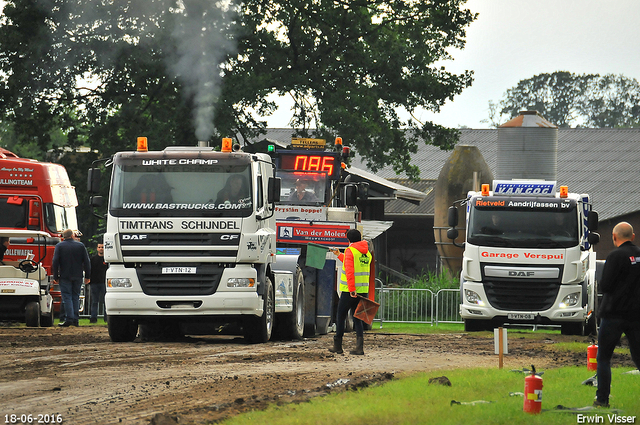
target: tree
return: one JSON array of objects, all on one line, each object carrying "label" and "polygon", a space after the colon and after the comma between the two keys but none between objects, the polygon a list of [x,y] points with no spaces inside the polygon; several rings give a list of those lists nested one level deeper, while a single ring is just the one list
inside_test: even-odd
[{"label": "tree", "polygon": [[499,103],[489,102],[490,117],[486,121],[497,127],[504,115],[510,118],[516,117],[521,110],[536,110],[549,121],[561,127],[581,126],[592,127],[627,127],[635,125],[640,117],[640,84],[634,79],[630,79],[621,75],[575,74],[564,71],[559,71],[551,74],[542,74],[520,81],[517,86],[507,90],[503,98]]},{"label": "tree", "polygon": [[62,128],[71,146],[86,144],[106,155],[129,146],[136,135],[148,135],[152,149],[172,144],[194,144],[196,140],[219,140],[220,135],[234,135],[243,143],[265,131],[262,118],[275,108],[266,98],[273,93],[290,95],[296,101],[292,122],[300,136],[310,135],[313,123],[317,128],[312,135],[329,138],[339,134],[366,159],[373,170],[389,164],[415,178],[420,173],[409,161],[421,139],[445,149],[453,148],[459,133],[433,123],[399,118],[398,109],[410,112],[422,108],[435,111],[472,83],[472,73],[453,74],[432,64],[450,57],[446,49],[465,47],[465,29],[476,17],[462,6],[466,0],[284,0],[280,1],[248,0],[239,3],[198,0],[99,1],[91,0],[9,0],[0,25],[0,64],[4,83],[0,89],[0,105],[21,140],[36,140],[43,149],[50,141],[48,135],[53,128]]},{"label": "tree", "polygon": [[584,119],[585,126],[598,128],[605,127],[611,128],[618,127],[632,127],[638,124],[640,117],[640,83],[634,79],[630,79],[620,75],[607,74],[590,80],[587,86],[585,99],[580,104],[578,108]]}]

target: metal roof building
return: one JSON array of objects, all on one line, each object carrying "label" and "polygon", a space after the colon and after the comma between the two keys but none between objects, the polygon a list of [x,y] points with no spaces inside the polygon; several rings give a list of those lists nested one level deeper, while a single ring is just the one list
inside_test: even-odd
[{"label": "metal roof building", "polygon": [[[601,243],[597,246],[598,258],[603,258],[612,247],[610,240],[610,231],[614,224],[622,220],[629,221],[636,229],[640,229],[640,129],[616,129],[558,128],[557,179],[560,184],[567,185],[571,192],[588,193],[603,225],[600,229]],[[433,188],[441,170],[451,153],[430,145],[418,146],[418,152],[412,155],[412,164],[419,167],[421,180],[413,183],[403,175],[397,175],[390,166],[375,172],[375,175],[426,194],[426,198],[418,205],[399,199],[387,201],[384,210],[389,219],[397,220],[397,216],[434,218],[434,197]],[[498,147],[498,129],[460,129],[460,145],[476,145],[495,176]],[[267,138],[287,143],[291,140],[292,129],[268,129]],[[367,170],[366,164],[356,155],[351,164],[355,168]]]},{"label": "metal roof building", "polygon": [[[575,129],[559,128],[558,133],[558,180],[561,184],[568,185],[571,192],[589,193],[602,221],[640,211],[640,140],[640,128],[626,129]],[[396,175],[390,166],[375,173],[379,177],[385,178],[408,187],[428,193],[438,176],[443,165],[451,153],[429,145],[420,145],[417,154],[412,155],[412,163],[420,168],[422,183],[412,183],[402,175]],[[497,129],[462,129],[459,144],[476,145],[491,168],[495,172],[497,151]],[[405,211],[398,203],[404,201],[394,201],[389,205],[390,213],[433,214],[433,203],[427,198],[419,208],[409,208]],[[269,129],[266,137],[284,142],[291,140],[291,129]],[[366,164],[357,156],[351,164],[355,167],[367,170]]]}]

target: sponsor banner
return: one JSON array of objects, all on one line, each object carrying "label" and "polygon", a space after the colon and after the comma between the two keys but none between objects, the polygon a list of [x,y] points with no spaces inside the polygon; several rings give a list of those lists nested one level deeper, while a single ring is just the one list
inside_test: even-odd
[{"label": "sponsor banner", "polygon": [[[39,284],[38,282],[33,280],[19,279],[14,279],[6,278],[4,279],[0,279],[0,287],[20,287],[31,288]],[[8,291],[4,293],[9,293]]]},{"label": "sponsor banner", "polygon": [[238,210],[250,208],[252,207],[252,202],[250,196],[235,203],[226,202],[222,203],[216,203],[212,202],[206,203],[167,203],[145,202],[127,202],[123,203],[122,209],[129,210],[209,210]]},{"label": "sponsor banner", "polygon": [[520,195],[543,196],[555,196],[557,181],[521,181],[499,180],[493,180],[493,189],[494,195]]},{"label": "sponsor banner", "polygon": [[311,242],[323,245],[339,247],[346,247],[350,244],[346,236],[346,232],[354,226],[342,224],[313,224],[309,222],[299,222],[292,221],[288,222],[277,222],[277,242],[284,243],[296,243],[305,244]]},{"label": "sponsor banner", "polygon": [[195,219],[158,219],[146,218],[142,219],[130,218],[123,218],[119,220],[119,232],[137,233],[144,232],[152,230],[159,233],[164,232],[174,232],[178,231],[187,232],[198,232],[209,231],[213,232],[222,231],[241,231],[241,219]]},{"label": "sponsor banner", "polygon": [[13,167],[9,167],[3,166],[0,171],[9,172],[0,174],[0,185],[21,186],[33,186],[33,177],[34,170],[33,168]]},{"label": "sponsor banner", "polygon": [[327,207],[300,206],[290,205],[276,205],[275,212],[275,216],[277,220],[293,220],[316,221],[327,221]]},{"label": "sponsor banner", "polygon": [[568,210],[574,207],[575,201],[567,199],[549,198],[544,200],[520,197],[509,198],[505,197],[476,197],[472,202],[473,206],[477,208],[504,208],[524,210],[547,210],[551,211]]},{"label": "sponsor banner", "polygon": [[316,149],[324,149],[326,145],[326,139],[304,138],[292,138],[291,146],[295,148]]},{"label": "sponsor banner", "polygon": [[524,250],[504,251],[489,249],[484,249],[480,251],[480,260],[483,262],[489,262],[493,261],[506,262],[535,263],[541,263],[562,264],[565,260],[565,250],[551,250],[547,251],[543,250]]}]

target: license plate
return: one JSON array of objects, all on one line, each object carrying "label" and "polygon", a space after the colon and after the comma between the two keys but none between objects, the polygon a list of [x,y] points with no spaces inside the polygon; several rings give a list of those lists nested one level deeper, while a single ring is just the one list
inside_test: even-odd
[{"label": "license plate", "polygon": [[162,274],[196,274],[196,267],[163,267],[162,270]]},{"label": "license plate", "polygon": [[507,315],[508,319],[513,320],[534,320],[534,314],[523,314],[515,313],[511,313]]},{"label": "license plate", "polygon": [[15,289],[3,289],[2,288],[1,293],[15,293]]}]

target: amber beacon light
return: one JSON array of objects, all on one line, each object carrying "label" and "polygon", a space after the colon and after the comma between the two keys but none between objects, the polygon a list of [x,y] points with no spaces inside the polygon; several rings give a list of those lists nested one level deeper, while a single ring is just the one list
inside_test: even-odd
[{"label": "amber beacon light", "polygon": [[138,137],[137,140],[137,151],[140,152],[147,152],[148,150],[147,137]]},{"label": "amber beacon light", "polygon": [[560,198],[567,198],[568,196],[568,186],[560,186]]},{"label": "amber beacon light", "polygon": [[232,144],[233,146],[232,139],[230,138],[223,138],[222,141],[222,152],[232,152]]}]

